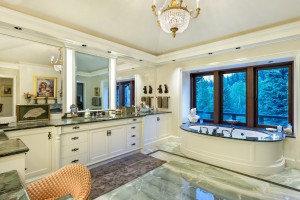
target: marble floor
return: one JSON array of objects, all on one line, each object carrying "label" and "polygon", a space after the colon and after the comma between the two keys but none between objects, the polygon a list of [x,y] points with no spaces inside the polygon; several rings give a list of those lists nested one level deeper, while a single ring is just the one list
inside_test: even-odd
[{"label": "marble floor", "polygon": [[196,199],[207,200],[238,200],[243,199],[247,200],[260,199],[266,200],[277,199],[286,199],[284,200],[300,199],[300,192],[292,190],[262,181],[221,169],[176,155],[167,153],[162,151],[158,151],[150,155],[152,156],[167,161],[167,163],[128,183],[96,199],[99,200],[148,200],[152,199],[156,200],[192,200]]},{"label": "marble floor", "polygon": [[[268,176],[263,175],[259,175],[256,177],[263,179],[276,183],[284,185],[300,190],[300,170],[294,169],[296,168],[286,167],[283,171],[277,174],[271,175],[266,175]],[[172,153],[177,155],[184,156],[181,152],[180,149],[180,144],[176,142],[168,142],[157,146],[156,148],[159,150],[161,150]]]}]

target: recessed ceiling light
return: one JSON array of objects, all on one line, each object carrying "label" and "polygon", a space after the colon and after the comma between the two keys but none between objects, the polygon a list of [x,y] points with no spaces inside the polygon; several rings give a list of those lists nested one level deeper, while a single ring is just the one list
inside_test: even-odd
[{"label": "recessed ceiling light", "polygon": [[236,49],[241,49],[241,47],[236,47]]},{"label": "recessed ceiling light", "polygon": [[132,70],[136,68],[131,68]]},{"label": "recessed ceiling light", "polygon": [[141,58],[139,61],[143,61]]},{"label": "recessed ceiling light", "polygon": [[22,28],[17,26],[13,27],[17,30],[22,30]]},{"label": "recessed ceiling light", "polygon": [[172,60],[174,62],[177,60]]},{"label": "recessed ceiling light", "polygon": [[210,52],[207,54],[211,55],[214,53]]},{"label": "recessed ceiling light", "polygon": [[273,63],[275,61],[270,61],[267,63]]},{"label": "recessed ceiling light", "polygon": [[111,51],[107,51],[107,53],[111,53]]},{"label": "recessed ceiling light", "polygon": [[82,47],[87,47],[87,45],[86,44],[82,44]]}]

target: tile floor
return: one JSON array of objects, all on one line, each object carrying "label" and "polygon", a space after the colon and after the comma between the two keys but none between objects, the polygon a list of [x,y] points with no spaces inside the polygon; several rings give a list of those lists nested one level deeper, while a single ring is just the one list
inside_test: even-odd
[{"label": "tile floor", "polygon": [[196,199],[203,200],[232,200],[239,199],[248,200],[261,199],[266,200],[277,199],[284,200],[300,199],[300,192],[292,190],[262,181],[251,178],[195,161],[185,158],[160,151],[157,152],[150,155],[152,156],[167,161],[167,163],[158,168],[102,196],[96,199],[101,200],[148,200],[152,199],[159,200],[192,200]]}]

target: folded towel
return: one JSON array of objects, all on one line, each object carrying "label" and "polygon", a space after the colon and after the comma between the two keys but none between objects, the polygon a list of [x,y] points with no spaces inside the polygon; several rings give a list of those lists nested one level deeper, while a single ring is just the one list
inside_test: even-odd
[{"label": "folded towel", "polygon": [[92,105],[95,106],[101,106],[101,97],[92,97]]},{"label": "folded towel", "polygon": [[162,108],[162,97],[160,96],[158,97],[157,98],[157,106],[158,108]]},{"label": "folded towel", "polygon": [[168,106],[168,97],[162,97],[162,108],[166,108],[167,110]]},{"label": "folded towel", "polygon": [[146,97],[146,105],[148,105],[151,109],[151,97]]}]

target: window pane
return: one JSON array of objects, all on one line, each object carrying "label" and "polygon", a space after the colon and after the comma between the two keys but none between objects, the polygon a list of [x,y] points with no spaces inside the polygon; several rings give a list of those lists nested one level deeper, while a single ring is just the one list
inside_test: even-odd
[{"label": "window pane", "polygon": [[117,85],[116,88],[116,107],[119,107],[119,85]]},{"label": "window pane", "polygon": [[196,105],[197,113],[200,117],[200,119],[209,119],[213,120],[214,118],[214,76],[212,75],[205,75],[207,76],[202,76],[196,77]]},{"label": "window pane", "polygon": [[246,123],[246,72],[240,72],[238,73],[233,73],[223,74],[223,121],[230,120],[237,120],[243,123]]},{"label": "window pane", "polygon": [[288,113],[289,101],[288,90],[289,72],[288,68],[276,68],[278,69],[260,70],[258,72],[258,124],[273,125],[279,125],[286,126],[288,123]]},{"label": "window pane", "polygon": [[130,107],[130,84],[128,83],[126,84],[124,84],[124,106],[126,107]]}]

